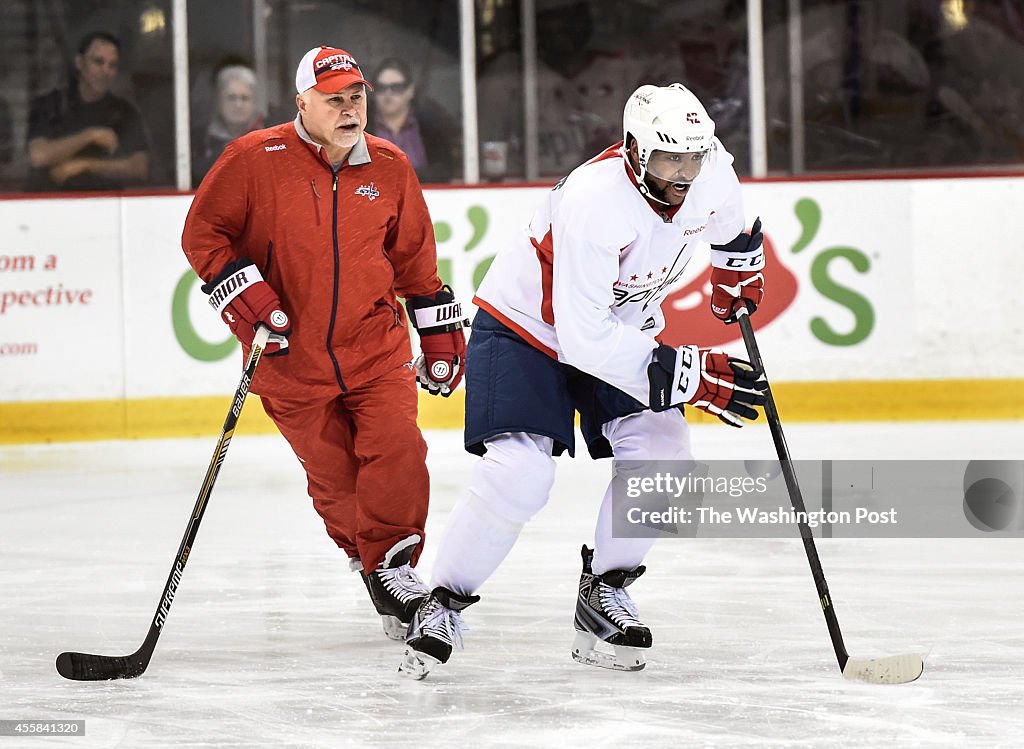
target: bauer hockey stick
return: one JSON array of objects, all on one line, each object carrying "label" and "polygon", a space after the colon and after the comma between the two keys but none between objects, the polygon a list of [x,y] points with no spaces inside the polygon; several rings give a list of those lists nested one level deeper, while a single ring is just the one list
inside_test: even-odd
[{"label": "bauer hockey stick", "polygon": [[[782,429],[776,405],[770,387],[765,390],[767,398],[764,408],[792,505],[797,515],[800,533],[839,666],[844,678],[880,684],[900,684],[914,681],[922,674],[924,665],[919,654],[906,654],[874,659],[851,658],[847,652],[810,527],[801,518],[806,517],[806,509]],[[756,341],[746,305],[737,309],[738,320],[750,362],[756,370],[764,374],[765,370]]]},{"label": "bauer hockey stick", "polygon": [[145,640],[135,653],[125,656],[109,656],[70,652],[61,653],[56,660],[56,669],[61,676],[68,679],[88,681],[133,678],[144,673],[151,659],[177,590],[209,498],[227,452],[251,382],[270,336],[270,328],[260,325],[256,333],[246,365],[232,402],[179,549]]}]

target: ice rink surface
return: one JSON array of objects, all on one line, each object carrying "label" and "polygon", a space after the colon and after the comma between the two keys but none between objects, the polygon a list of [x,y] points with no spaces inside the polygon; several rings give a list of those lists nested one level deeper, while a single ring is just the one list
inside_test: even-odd
[{"label": "ice rink surface", "polygon": [[[841,678],[799,540],[664,540],[647,560],[648,572],[631,590],[655,636],[646,671],[622,674],[578,665],[569,658],[580,544],[588,542],[611,462],[561,458],[552,501],[524,532],[508,560],[481,591],[483,600],[467,612],[467,648],[423,682],[404,681],[396,672],[402,645],[385,639],[362,585],[327,537],[307,498],[300,466],[280,437],[238,437],[229,452],[154,659],[144,677],[130,681],[81,683],[60,679],[52,662],[63,649],[117,655],[134,652],[146,634],[216,439],[0,447],[0,720],[85,719],[84,738],[0,738],[0,747],[358,747],[501,746],[506,747],[881,746],[1021,746],[1024,739],[1024,542],[1015,539],[821,540],[818,549],[850,653],[861,658],[919,651],[927,656],[924,677],[911,685],[875,687]],[[1024,459],[1024,424],[1017,423],[789,425],[787,435],[793,458]],[[428,433],[434,491],[422,569],[429,574],[437,538],[475,460],[462,452],[458,432]],[[695,427],[694,451],[702,459],[773,458],[767,428]]]}]

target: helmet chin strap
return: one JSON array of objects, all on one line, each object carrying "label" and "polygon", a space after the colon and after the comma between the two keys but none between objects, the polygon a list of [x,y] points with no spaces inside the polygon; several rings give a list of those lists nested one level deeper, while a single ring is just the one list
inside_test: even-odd
[{"label": "helmet chin strap", "polygon": [[[666,206],[672,207],[672,203],[657,196],[653,191],[656,187],[648,183],[648,174],[645,164],[639,163],[639,173],[634,167],[631,159],[628,155],[628,151],[624,151],[624,155],[626,162],[636,179],[636,185],[638,190],[644,197]],[[668,186],[690,187],[688,186],[693,183],[683,182],[670,182]]]},{"label": "helmet chin strap", "polygon": [[647,171],[645,165],[641,163],[639,166],[639,173],[633,165],[632,160],[626,155],[626,162],[635,177],[637,189],[644,197],[666,206],[670,206],[670,203],[662,199],[653,193],[650,186],[647,182]]}]

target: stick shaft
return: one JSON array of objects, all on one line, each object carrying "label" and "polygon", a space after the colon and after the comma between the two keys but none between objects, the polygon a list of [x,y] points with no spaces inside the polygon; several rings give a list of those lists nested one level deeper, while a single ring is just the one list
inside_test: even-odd
[{"label": "stick shaft", "polygon": [[[790,500],[798,519],[798,525],[803,544],[840,669],[844,669],[849,658],[821,564],[810,527],[801,519],[806,516],[806,509],[782,428],[777,408],[770,387],[766,391],[765,412],[787,487]],[[766,373],[747,310],[738,308],[738,320],[750,362],[758,372]]]},{"label": "stick shaft", "polygon": [[268,328],[260,325],[255,338],[241,378],[236,389],[219,438],[217,442],[190,518],[166,583],[143,648],[149,647],[151,653],[164,624],[190,553],[215,483],[229,447],[253,377],[263,354],[270,332]]},{"label": "stick shaft", "polygon": [[146,669],[153,653],[177,591],[210,496],[228,449],[251,383],[268,341],[270,330],[261,325],[256,333],[243,373],[236,390],[187,526],[144,642],[133,655],[120,657],[101,656],[78,653],[62,653],[57,660],[57,671],[66,678],[80,680],[131,678],[141,675]]}]

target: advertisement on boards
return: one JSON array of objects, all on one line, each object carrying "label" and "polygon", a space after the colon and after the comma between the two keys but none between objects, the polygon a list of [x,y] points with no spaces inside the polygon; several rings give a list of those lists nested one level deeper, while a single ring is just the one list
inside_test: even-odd
[{"label": "advertisement on boards", "polygon": [[[238,345],[209,305],[180,248],[181,229],[192,197],[186,195],[68,200],[22,200],[1,202],[3,248],[0,252],[0,401],[21,401],[202,396],[229,393],[236,379],[241,355]],[[956,276],[961,285],[979,280],[962,252],[969,229],[934,231],[942,206],[916,197],[941,191],[941,185],[908,180],[744,183],[747,223],[761,216],[768,264],[765,301],[754,319],[772,381],[823,381],[1014,376],[1013,361],[995,358],[981,374],[967,357],[940,356],[951,340],[982,348],[997,334],[982,326],[984,311],[970,294],[933,294],[928,284],[938,273]],[[499,250],[523,230],[548,187],[426,190],[437,242],[440,274],[467,303]],[[668,344],[698,343],[742,352],[738,328],[723,325],[709,313],[708,248],[704,244],[677,281],[665,304]],[[961,202],[1014,204],[1017,194],[999,180],[971,180],[958,187]]]}]

